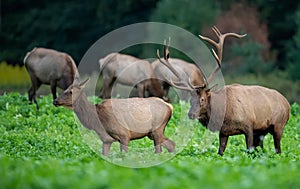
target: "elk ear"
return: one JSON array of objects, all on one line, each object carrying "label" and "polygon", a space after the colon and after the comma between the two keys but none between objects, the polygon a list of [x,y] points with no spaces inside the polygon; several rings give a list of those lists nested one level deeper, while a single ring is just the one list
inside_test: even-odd
[{"label": "elk ear", "polygon": [[211,87],[205,90],[207,93],[208,97],[212,94],[210,93],[216,91],[217,87],[218,84],[216,84]]},{"label": "elk ear", "polygon": [[87,78],[86,80],[79,84],[79,86],[81,89],[85,87],[88,82],[90,78]]}]

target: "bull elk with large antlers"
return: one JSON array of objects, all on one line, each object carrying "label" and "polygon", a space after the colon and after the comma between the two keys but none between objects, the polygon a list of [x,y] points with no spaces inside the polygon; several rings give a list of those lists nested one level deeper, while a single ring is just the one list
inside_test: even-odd
[{"label": "bull elk with large antlers", "polygon": [[[217,53],[213,50],[213,54],[219,64],[207,80],[203,74],[205,81],[203,85],[195,86],[190,82],[180,83],[180,84],[169,81],[177,88],[189,91],[191,94],[190,102],[191,106],[188,115],[190,119],[198,119],[204,126],[213,131],[219,131],[219,147],[218,154],[222,155],[225,150],[229,136],[241,134],[245,134],[247,149],[250,150],[259,146],[263,149],[263,140],[265,135],[269,133],[273,136],[275,149],[276,153],[281,153],[280,143],[284,128],[289,118],[290,112],[290,106],[285,97],[275,90],[255,85],[250,86],[235,84],[227,85],[216,91],[214,86],[210,88],[209,85],[210,83],[221,66],[223,45],[225,38],[230,36],[240,38],[246,36],[233,33],[222,34],[215,26],[213,30],[219,39],[218,43],[206,37],[201,36],[199,37],[211,44],[217,49]],[[158,51],[158,57],[162,63],[168,67],[178,78],[180,76],[169,62],[168,48],[165,42],[164,49],[164,60],[161,59]]]}]

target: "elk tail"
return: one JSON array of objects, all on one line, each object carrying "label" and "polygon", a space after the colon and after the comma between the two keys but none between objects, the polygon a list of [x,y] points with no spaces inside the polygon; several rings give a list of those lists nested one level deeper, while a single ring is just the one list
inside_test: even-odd
[{"label": "elk tail", "polygon": [[72,73],[71,73],[74,77],[74,79],[79,79],[79,73],[75,62],[71,56],[69,55],[67,55],[66,59],[68,64],[70,65],[72,69],[71,70]]},{"label": "elk tail", "polygon": [[109,63],[116,57],[117,53],[112,53],[106,56],[107,57],[102,58],[99,60],[100,70],[100,76],[103,70],[107,65]]},{"label": "elk tail", "polygon": [[29,52],[27,52],[23,60],[23,62],[25,65],[28,58],[37,48],[35,47]]}]

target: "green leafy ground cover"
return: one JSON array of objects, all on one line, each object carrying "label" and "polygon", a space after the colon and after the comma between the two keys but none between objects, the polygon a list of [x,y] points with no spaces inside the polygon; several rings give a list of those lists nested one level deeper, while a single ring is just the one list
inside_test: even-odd
[{"label": "green leafy ground cover", "polygon": [[[82,129],[76,122],[72,111],[62,108],[57,108],[52,105],[52,99],[51,95],[38,99],[40,110],[36,111],[34,105],[28,105],[27,96],[16,93],[11,93],[0,96],[0,188],[135,188],[265,188],[300,188],[300,106],[296,104],[292,105],[290,120],[285,129],[282,140],[282,154],[275,156],[272,136],[267,135],[265,139],[265,149],[249,154],[245,152],[245,142],[243,136],[235,136],[230,138],[227,148],[223,157],[217,156],[218,142],[217,134],[206,131],[198,122],[189,122],[184,126],[194,133],[185,147],[178,143],[182,135],[178,130],[180,126],[183,112],[189,109],[187,104],[174,104],[174,114],[166,129],[166,135],[176,142],[178,147],[182,149],[169,160],[164,163],[147,168],[128,168],[109,163],[120,156],[124,157],[118,159],[119,163],[136,153],[134,149],[148,147],[150,152],[140,154],[145,161],[168,156],[168,152],[164,151],[162,155],[154,155],[152,142],[147,138],[131,142],[128,155],[119,153],[117,144],[113,146],[112,155],[105,160],[95,152],[95,149],[88,146],[89,142],[83,138]],[[94,143],[99,144],[99,140]]]}]

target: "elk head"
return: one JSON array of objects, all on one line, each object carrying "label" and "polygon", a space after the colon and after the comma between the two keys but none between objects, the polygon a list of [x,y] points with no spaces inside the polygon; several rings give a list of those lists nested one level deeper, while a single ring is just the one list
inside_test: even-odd
[{"label": "elk head", "polygon": [[169,51],[168,49],[170,45],[170,38],[167,46],[164,40],[164,59],[161,58],[157,49],[157,56],[160,62],[166,66],[178,77],[181,82],[177,82],[169,81],[173,87],[183,90],[189,91],[191,95],[190,104],[191,106],[188,115],[190,119],[197,119],[205,126],[207,126],[209,120],[211,108],[210,107],[210,102],[211,94],[215,89],[217,85],[209,87],[210,82],[212,81],[215,76],[217,72],[221,67],[223,48],[225,38],[230,36],[234,37],[239,38],[246,36],[247,34],[241,35],[234,33],[228,33],[222,34],[215,25],[212,29],[217,36],[220,41],[216,42],[209,38],[199,35],[201,39],[206,41],[212,45],[216,48],[217,52],[212,48],[212,52],[218,64],[217,66],[207,79],[203,73],[204,85],[196,86],[191,83],[189,78],[188,82],[184,82],[186,81],[168,61],[169,57]]},{"label": "elk head", "polygon": [[54,100],[53,104],[56,106],[63,106],[69,109],[73,109],[73,105],[78,99],[82,94],[84,88],[89,80],[89,78],[81,83],[79,83],[79,78],[75,78],[75,79],[71,85],[57,98]]}]

